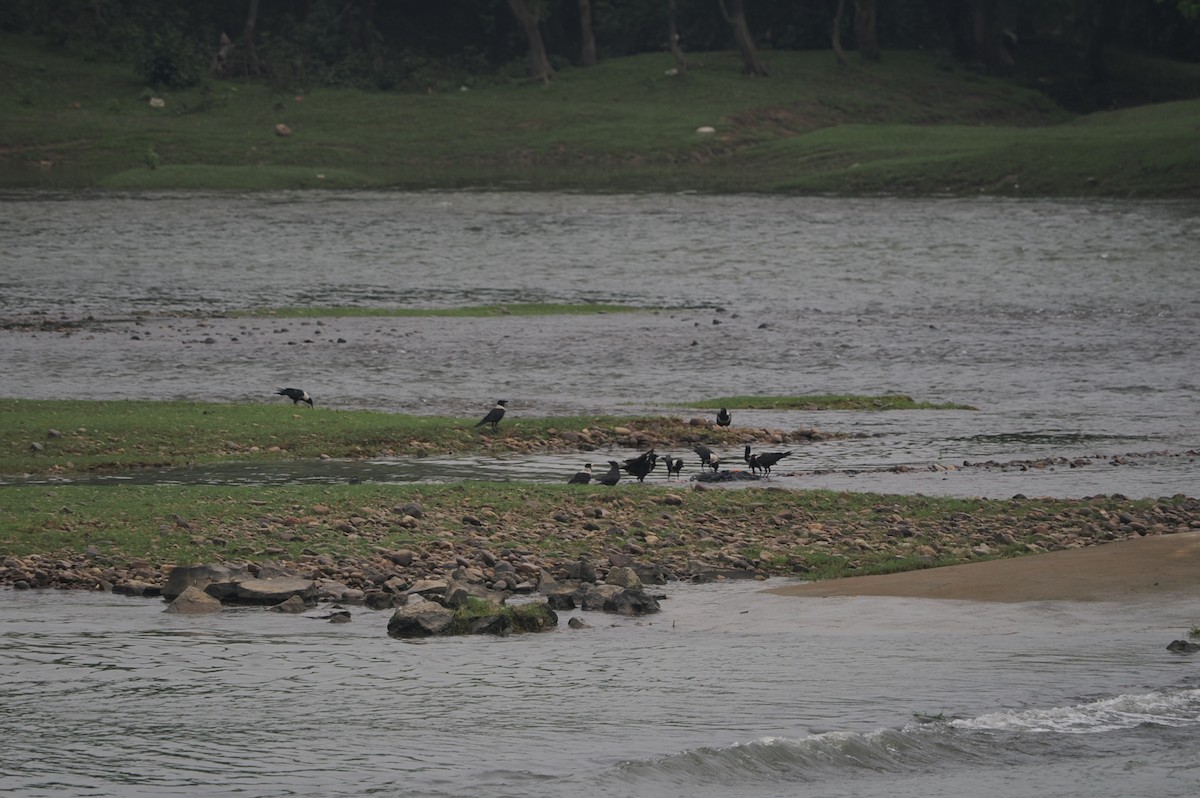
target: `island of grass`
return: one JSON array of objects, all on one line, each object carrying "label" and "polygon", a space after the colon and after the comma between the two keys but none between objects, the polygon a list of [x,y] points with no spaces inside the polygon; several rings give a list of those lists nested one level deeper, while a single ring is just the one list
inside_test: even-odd
[{"label": "island of grass", "polygon": [[881,411],[886,410],[977,410],[973,406],[955,403],[935,403],[915,400],[910,396],[898,394],[885,394],[876,396],[854,395],[761,396],[738,396],[724,397],[692,403],[687,406],[699,409],[717,409],[802,410],[806,411],[829,410]]},{"label": "island of grass", "polygon": [[[740,445],[761,441],[766,431],[760,428],[718,427],[709,421],[665,416],[507,417],[496,434],[479,431],[475,419],[323,408],[318,399],[314,408],[282,400],[268,404],[225,404],[173,401],[112,401],[0,399],[0,474],[63,474],[223,462],[272,461],[322,458],[417,457],[481,452],[590,451],[617,446],[632,448]],[[770,431],[772,441],[811,441],[852,435],[806,428]],[[868,397],[827,397],[825,405],[809,397],[795,407],[803,409],[839,408],[856,401],[871,409],[883,409]]]}]

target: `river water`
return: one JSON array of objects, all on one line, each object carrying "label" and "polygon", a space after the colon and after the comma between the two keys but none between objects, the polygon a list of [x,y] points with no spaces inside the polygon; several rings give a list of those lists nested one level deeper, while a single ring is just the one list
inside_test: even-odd
[{"label": "river water", "polygon": [[[1200,301],[1200,206],[1195,203],[544,195],[480,193],[66,194],[0,193],[0,394],[28,398],[86,397],[278,402],[274,389],[297,384],[316,396],[318,413],[353,408],[477,417],[498,397],[510,399],[509,425],[528,415],[689,411],[688,401],[733,394],[898,393],[972,405],[978,410],[873,413],[735,412],[736,425],[822,428],[848,437],[802,445],[773,484],[954,495],[1196,495],[1200,400],[1195,349]],[[763,594],[759,583],[665,587],[664,613],[642,622],[588,614],[589,628],[505,639],[403,643],[386,637],[386,614],[356,609],[350,625],[243,608],[200,619],[163,614],[161,602],[106,595],[0,591],[0,792],[25,796],[562,796],[600,793],[617,796],[1191,796],[1200,777],[1200,678],[1196,660],[1164,649],[1200,619],[1200,598],[1134,603],[992,605],[898,599],[796,599]],[[604,462],[622,451],[183,469],[110,479],[222,483],[340,480],[565,479],[583,458]],[[227,310],[290,305],[420,307],[582,299],[671,309],[637,314],[537,318],[284,320],[211,318]],[[1053,459],[1049,468],[1021,468],[1030,459]],[[32,488],[12,477],[0,492]]]},{"label": "river water", "polygon": [[[478,417],[500,396],[509,400],[509,424],[528,416],[592,413],[682,413],[688,401],[743,394],[902,393],[923,400],[971,405],[978,410],[875,413],[737,412],[734,423],[792,429],[809,426],[853,436],[801,447],[778,477],[781,485],[983,496],[1121,494],[1145,498],[1195,492],[1200,426],[1196,307],[1200,297],[1200,204],[1193,202],[930,200],[487,193],[60,194],[0,192],[0,322],[40,321],[38,328],[0,329],[2,394],[26,398],[85,397],[279,402],[275,388],[298,384],[316,397],[318,411],[354,408]],[[440,307],[513,302],[576,302],[585,300],[672,309],[638,314],[489,319],[399,318],[268,319],[176,318],[164,316],[284,306]],[[361,465],[363,480],[566,479],[585,458],[605,462],[613,453]],[[934,465],[1087,457],[1087,467],[928,470]],[[347,468],[301,464],[264,475],[263,479],[347,478]],[[255,470],[234,466],[164,479],[244,482]]]}]

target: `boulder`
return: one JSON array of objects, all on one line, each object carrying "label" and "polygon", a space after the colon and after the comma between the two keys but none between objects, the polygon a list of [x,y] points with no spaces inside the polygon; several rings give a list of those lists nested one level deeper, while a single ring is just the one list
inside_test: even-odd
[{"label": "boulder", "polygon": [[643,589],[643,584],[637,573],[632,568],[625,566],[612,568],[606,576],[605,583],[609,585],[615,585],[627,589],[639,591]]},{"label": "boulder", "polygon": [[428,637],[446,633],[449,629],[453,620],[453,612],[447,608],[414,594],[410,596],[404,605],[396,609],[388,623],[388,636],[404,639]]},{"label": "boulder", "polygon": [[314,580],[294,577],[278,577],[267,579],[249,579],[238,583],[236,597],[237,601],[259,604],[279,604],[294,596],[298,596],[307,603],[314,602],[317,594],[317,587]]},{"label": "boulder", "polygon": [[271,611],[283,613],[296,614],[303,613],[307,608],[305,601],[298,595],[292,595],[286,600],[280,603],[266,608]]},{"label": "boulder", "polygon": [[206,565],[177,566],[172,569],[165,584],[162,588],[162,595],[170,601],[180,595],[190,586],[196,587],[219,599],[231,598],[237,594],[237,584],[242,580],[251,578],[251,574],[243,567],[233,567],[222,564],[204,564]]},{"label": "boulder", "polygon": [[222,608],[221,602],[197,587],[186,587],[166,608],[164,612],[184,614],[203,614],[220,612]]},{"label": "boulder", "polygon": [[1173,640],[1167,647],[1168,650],[1182,653],[1194,653],[1200,650],[1200,644],[1196,644],[1185,640]]}]

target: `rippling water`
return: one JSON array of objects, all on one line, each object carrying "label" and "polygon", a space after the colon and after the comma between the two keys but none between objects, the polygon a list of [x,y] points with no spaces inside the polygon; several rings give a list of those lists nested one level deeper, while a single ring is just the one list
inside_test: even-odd
[{"label": "rippling water", "polygon": [[[78,329],[0,330],[1,392],[15,397],[193,398],[205,401],[275,401],[274,388],[299,383],[317,397],[318,409],[358,408],[477,417],[500,395],[510,400],[510,424],[527,415],[686,411],[675,405],[724,395],[900,392],[919,399],[972,404],[977,412],[737,414],[736,423],[819,428],[862,436],[804,447],[791,469],[803,484],[844,489],[1002,496],[1122,493],[1139,498],[1194,492],[1200,441],[1196,306],[1200,301],[1200,204],[1185,202],[842,199],[665,195],[609,196],[501,193],[56,194],[0,192],[0,320],[96,320]],[[481,319],[386,318],[309,320],[137,318],[136,314],[302,305],[432,307],[503,302],[585,300],[675,309],[635,315]],[[402,479],[437,479],[470,471],[484,478],[565,479],[587,455],[522,463],[501,459],[432,463]],[[888,468],[1046,457],[1097,457],[1095,467],[895,475]],[[1149,454],[1116,469],[1103,460],[1128,453]],[[385,477],[375,466],[359,478]]]},{"label": "rippling water", "polygon": [[387,613],[355,608],[351,624],[330,625],[323,609],[292,617],[248,608],[200,618],[164,614],[161,601],[72,593],[0,592],[0,706],[7,734],[0,755],[0,789],[14,795],[497,796],[606,794],[620,796],[906,796],[1000,794],[1007,796],[1191,796],[1200,771],[1194,748],[1200,731],[1200,681],[1194,659],[1165,650],[1196,621],[1200,600],[1158,604],[982,604],[894,599],[800,599],[762,594],[758,583],[667,588],[663,614],[641,622],[587,612],[592,628],[540,635],[411,643],[386,637]]}]

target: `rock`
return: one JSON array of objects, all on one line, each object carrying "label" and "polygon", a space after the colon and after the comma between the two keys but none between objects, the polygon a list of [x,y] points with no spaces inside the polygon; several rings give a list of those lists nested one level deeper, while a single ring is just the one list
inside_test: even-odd
[{"label": "rock", "polygon": [[292,595],[286,600],[276,605],[266,608],[270,611],[293,614],[303,613],[308,608],[304,600],[298,595]]},{"label": "rock", "polygon": [[638,575],[632,568],[623,566],[612,568],[609,572],[605,581],[607,585],[615,585],[626,589],[639,591],[643,589],[643,585]]},{"label": "rock", "polygon": [[453,612],[447,608],[416,595],[411,595],[403,606],[396,609],[388,623],[388,636],[404,639],[428,637],[445,633],[449,628],[453,619]]},{"label": "rock", "polygon": [[279,577],[267,579],[250,579],[240,582],[237,586],[236,598],[240,601],[259,604],[279,604],[295,595],[307,602],[315,601],[318,586],[312,580],[294,577]]},{"label": "rock", "polygon": [[284,124],[280,123],[274,126],[274,131],[277,136],[284,137],[292,135],[292,131],[291,128]]},{"label": "rock", "polygon": [[583,629],[592,628],[590,624],[586,623],[583,619],[576,616],[569,619],[568,622],[568,626],[573,629]]},{"label": "rock", "polygon": [[238,583],[251,577],[248,571],[241,567],[232,567],[221,564],[206,564],[208,565],[177,566],[172,569],[162,590],[162,595],[169,600],[181,595],[187,587],[194,586],[219,599],[229,598],[236,595]]},{"label": "rock", "polygon": [[1182,653],[1194,653],[1200,650],[1200,644],[1196,644],[1185,640],[1174,640],[1167,646],[1167,650]]},{"label": "rock", "polygon": [[184,614],[203,614],[220,612],[222,608],[221,602],[197,587],[189,586],[182,591],[166,608],[164,612]]},{"label": "rock", "polygon": [[580,559],[580,560],[567,566],[566,569],[568,579],[590,582],[596,580],[596,574],[594,566],[587,559]]}]

